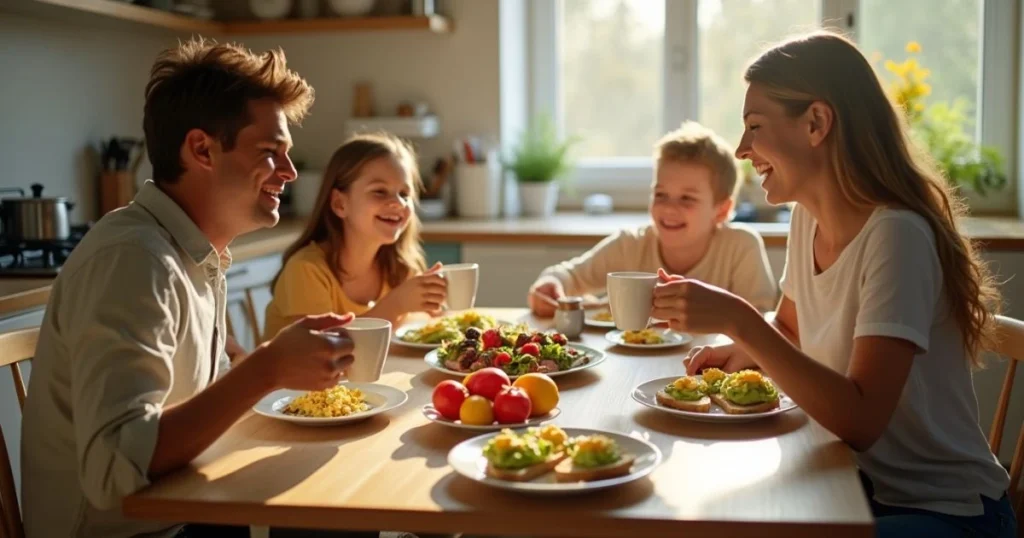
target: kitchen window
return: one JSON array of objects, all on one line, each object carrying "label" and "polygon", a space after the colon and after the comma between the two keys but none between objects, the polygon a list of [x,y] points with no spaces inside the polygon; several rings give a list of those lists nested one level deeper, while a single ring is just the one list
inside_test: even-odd
[{"label": "kitchen window", "polygon": [[733,145],[742,135],[743,68],[765,46],[789,35],[826,26],[840,29],[853,37],[885,78],[884,60],[903,61],[907,43],[914,40],[923,47],[917,58],[930,69],[934,99],[963,99],[975,138],[999,147],[1007,161],[1007,172],[1014,178],[1013,145],[1015,127],[1012,110],[1016,85],[1014,64],[1016,7],[1006,0],[728,0],[533,0],[530,5],[531,113],[552,113],[562,133],[579,135],[576,191],[609,191],[628,206],[641,206],[647,201],[636,192],[651,179],[653,142],[686,119],[695,119],[714,129]]}]

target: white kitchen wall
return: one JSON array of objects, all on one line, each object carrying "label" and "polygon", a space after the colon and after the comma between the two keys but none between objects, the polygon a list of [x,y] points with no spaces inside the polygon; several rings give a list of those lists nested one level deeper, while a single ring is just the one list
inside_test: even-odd
[{"label": "white kitchen wall", "polygon": [[[74,223],[96,218],[97,164],[90,162],[85,149],[90,144],[97,148],[100,141],[114,134],[141,138],[144,89],[152,61],[161,49],[174,45],[176,37],[171,33],[133,25],[103,25],[81,24],[3,13],[0,18],[0,127],[0,162],[4,162],[4,172],[0,177],[0,187],[27,187],[32,183],[42,183],[47,194],[70,197],[77,204],[71,215]],[[148,164],[144,163],[139,175],[144,178],[149,176]]]},{"label": "white kitchen wall", "polygon": [[346,135],[343,122],[351,116],[354,83],[371,82],[377,115],[392,115],[401,100],[425,101],[440,119],[441,133],[436,139],[417,142],[424,168],[429,169],[436,157],[450,151],[453,138],[469,134],[499,137],[498,1],[494,0],[459,1],[446,3],[455,28],[451,34],[434,34],[417,31],[248,36],[234,38],[255,51],[278,47],[285,51],[289,66],[309,81],[316,90],[316,98],[311,115],[301,127],[292,130],[295,146],[292,157],[306,160],[311,167],[322,169]]}]

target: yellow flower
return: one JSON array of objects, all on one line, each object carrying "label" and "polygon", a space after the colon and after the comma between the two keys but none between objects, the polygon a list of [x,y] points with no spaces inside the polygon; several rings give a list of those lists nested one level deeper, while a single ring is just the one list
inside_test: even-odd
[{"label": "yellow flower", "polygon": [[918,94],[922,96],[927,96],[931,94],[932,89],[930,85],[925,83],[918,84]]},{"label": "yellow flower", "polygon": [[890,60],[886,60],[884,64],[885,69],[895,74],[900,74],[900,69],[898,65],[894,61]]},{"label": "yellow flower", "polygon": [[922,103],[915,103],[914,107],[914,111],[917,112],[923,112],[925,109],[925,105]]},{"label": "yellow flower", "polygon": [[921,51],[921,47],[919,43],[915,41],[910,41],[906,46],[906,53],[918,53]]}]

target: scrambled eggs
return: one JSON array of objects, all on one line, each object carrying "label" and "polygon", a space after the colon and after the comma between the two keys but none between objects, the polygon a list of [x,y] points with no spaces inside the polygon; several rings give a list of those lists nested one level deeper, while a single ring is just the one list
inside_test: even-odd
[{"label": "scrambled eggs", "polygon": [[538,437],[551,442],[554,447],[559,448],[563,447],[569,439],[566,432],[557,426],[551,425],[547,425],[539,430]]},{"label": "scrambled eggs", "polygon": [[687,376],[676,379],[673,383],[674,388],[685,391],[690,391],[707,392],[707,386],[705,382],[692,376]]},{"label": "scrambled eggs", "polygon": [[341,386],[337,386],[332,388],[320,391],[311,391],[294,399],[282,409],[282,413],[298,416],[324,418],[343,417],[356,413],[369,410],[369,406],[364,400],[364,395],[359,389],[351,389]]},{"label": "scrambled eggs", "polygon": [[625,331],[622,337],[624,342],[631,344],[638,344],[647,345],[660,344],[664,342],[664,339],[661,333],[652,329],[645,329],[637,331]]},{"label": "scrambled eggs", "polygon": [[593,318],[595,321],[609,322],[614,320],[610,311],[603,311],[594,315]]}]

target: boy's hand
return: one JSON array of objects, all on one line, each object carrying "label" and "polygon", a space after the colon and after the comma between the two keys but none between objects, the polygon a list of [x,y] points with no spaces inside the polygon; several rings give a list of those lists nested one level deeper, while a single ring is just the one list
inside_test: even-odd
[{"label": "boy's hand", "polygon": [[283,388],[297,390],[322,390],[336,385],[345,370],[352,364],[354,344],[342,327],[353,319],[353,315],[324,314],[316,316],[306,316],[286,327],[274,338],[254,352],[245,362],[256,361],[262,366],[273,388]]},{"label": "boy's hand", "polygon": [[528,303],[532,313],[537,316],[543,318],[548,318],[553,317],[557,308],[558,304],[557,300],[565,296],[565,292],[562,283],[555,277],[548,276],[540,279],[531,287],[528,296]]}]

